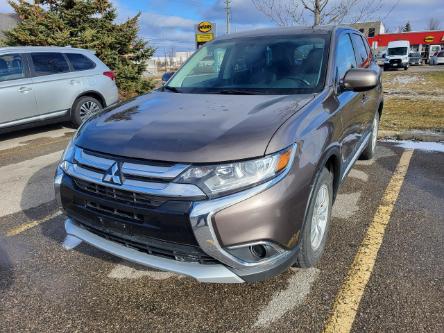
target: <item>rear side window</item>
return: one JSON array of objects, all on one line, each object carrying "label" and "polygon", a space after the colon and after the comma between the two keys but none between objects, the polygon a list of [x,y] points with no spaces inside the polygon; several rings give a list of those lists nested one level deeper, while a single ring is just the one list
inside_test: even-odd
[{"label": "rear side window", "polygon": [[351,34],[355,46],[356,56],[357,60],[358,58],[359,67],[368,67],[369,65],[369,55],[365,44],[363,40],[360,35],[355,34]]},{"label": "rear side window", "polygon": [[7,54],[5,55],[0,55],[0,81],[7,81],[20,79],[25,78],[25,72],[23,60],[21,54]]},{"label": "rear side window", "polygon": [[444,57],[444,52],[439,52],[437,56],[440,57]]},{"label": "rear side window", "polygon": [[67,62],[64,56],[60,53],[54,53],[47,52],[43,53],[32,53],[31,56],[34,68],[34,71],[37,76],[51,75],[54,74],[69,72],[69,67]]},{"label": "rear side window", "polygon": [[94,62],[85,56],[81,54],[71,53],[67,53],[66,55],[75,71],[80,71],[93,69],[96,66]]},{"label": "rear side window", "polygon": [[344,34],[339,37],[336,54],[336,60],[335,58],[337,75],[339,80],[343,79],[346,73],[349,69],[357,67],[355,55],[352,43],[349,34]]}]

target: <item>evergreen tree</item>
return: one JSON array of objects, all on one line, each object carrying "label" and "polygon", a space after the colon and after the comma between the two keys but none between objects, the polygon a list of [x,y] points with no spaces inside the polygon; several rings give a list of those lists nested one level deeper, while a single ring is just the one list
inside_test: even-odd
[{"label": "evergreen tree", "polygon": [[408,32],[412,31],[411,25],[410,22],[407,22],[404,27],[403,26],[402,32]]},{"label": "evergreen tree", "polygon": [[146,67],[146,62],[153,54],[155,50],[149,46],[147,42],[138,37],[140,13],[134,17],[121,24],[115,23],[117,13],[110,0],[35,0],[33,4],[23,0],[14,1],[10,0],[9,3],[15,11],[20,20],[19,24],[13,29],[5,33],[6,37],[5,44],[12,46],[26,45],[41,46],[68,46],[93,50],[99,58],[113,70],[117,76],[116,81],[122,95],[128,97],[148,91],[152,88],[152,82],[141,77]]}]

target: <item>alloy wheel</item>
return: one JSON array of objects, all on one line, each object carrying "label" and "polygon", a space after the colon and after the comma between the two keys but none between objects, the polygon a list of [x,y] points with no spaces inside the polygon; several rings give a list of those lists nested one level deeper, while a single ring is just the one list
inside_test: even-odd
[{"label": "alloy wheel", "polygon": [[326,230],[328,220],[329,212],[329,202],[330,202],[328,186],[324,183],[319,189],[317,193],[316,198],[311,224],[311,230],[310,237],[312,250],[316,251],[320,246]]},{"label": "alloy wheel", "polygon": [[96,102],[92,101],[87,101],[83,103],[80,108],[80,117],[82,121],[86,120],[89,117],[96,112],[100,110],[100,108],[98,104]]}]

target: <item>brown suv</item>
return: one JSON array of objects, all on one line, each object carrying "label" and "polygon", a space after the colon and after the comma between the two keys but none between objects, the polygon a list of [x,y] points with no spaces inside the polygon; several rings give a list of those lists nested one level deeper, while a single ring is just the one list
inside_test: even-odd
[{"label": "brown suv", "polygon": [[89,119],[78,131],[65,152],[56,173],[55,184],[57,196],[67,216],[65,248],[72,248],[83,241],[112,254],[143,265],[187,275],[204,282],[239,282],[260,280],[278,274],[292,265],[307,267],[315,265],[324,250],[332,207],[338,188],[358,157],[372,158],[376,146],[378,125],[383,105],[380,71],[365,39],[358,31],[345,27],[301,28],[272,29],[226,35],[204,46],[159,90],[105,110]]}]

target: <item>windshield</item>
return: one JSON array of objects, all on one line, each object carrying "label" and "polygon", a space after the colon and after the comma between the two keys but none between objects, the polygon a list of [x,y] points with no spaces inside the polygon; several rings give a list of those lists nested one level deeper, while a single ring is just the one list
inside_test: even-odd
[{"label": "windshield", "polygon": [[256,38],[241,38],[217,41],[206,45],[195,54],[173,77],[166,88],[176,92],[195,93],[271,94],[306,93],[319,92],[324,86],[328,49],[328,35],[311,35],[271,36]]},{"label": "windshield", "polygon": [[407,55],[407,47],[395,47],[393,48],[389,48],[388,51],[388,55],[391,56],[395,56],[399,55],[400,56]]}]

